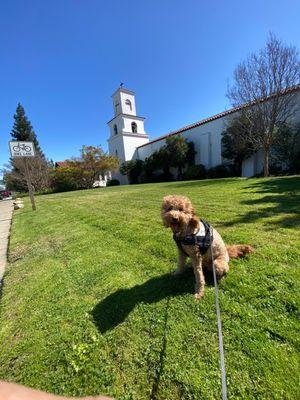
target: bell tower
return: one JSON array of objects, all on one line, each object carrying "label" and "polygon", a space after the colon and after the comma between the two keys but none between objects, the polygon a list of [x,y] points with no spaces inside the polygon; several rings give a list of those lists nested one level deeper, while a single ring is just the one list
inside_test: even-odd
[{"label": "bell tower", "polygon": [[[145,118],[137,115],[135,101],[135,94],[134,92],[123,87],[122,83],[119,88],[113,93],[112,98],[114,112],[114,116],[108,123],[110,130],[110,136],[108,140],[109,152],[110,155],[118,157],[121,165],[125,161],[134,159],[136,148],[141,145],[149,142],[149,138],[144,129],[144,122]],[[119,173],[113,177],[120,180],[121,183],[128,183],[127,178]]]}]

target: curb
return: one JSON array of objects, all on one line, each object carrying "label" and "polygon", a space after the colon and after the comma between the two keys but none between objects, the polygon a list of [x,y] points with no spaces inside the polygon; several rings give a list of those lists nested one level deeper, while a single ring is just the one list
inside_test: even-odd
[{"label": "curb", "polygon": [[0,288],[3,283],[3,278],[5,271],[7,259],[7,255],[9,240],[11,223],[12,219],[13,209],[13,200],[4,200],[0,202]]}]

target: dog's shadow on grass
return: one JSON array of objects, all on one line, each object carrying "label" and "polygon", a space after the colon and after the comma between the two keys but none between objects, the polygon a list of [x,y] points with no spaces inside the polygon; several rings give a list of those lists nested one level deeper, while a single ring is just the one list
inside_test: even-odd
[{"label": "dog's shadow on grass", "polygon": [[[92,312],[93,320],[97,328],[102,334],[109,330],[113,329],[125,320],[129,313],[134,309],[137,304],[142,303],[151,304],[167,298],[181,295],[189,293],[193,297],[194,279],[192,268],[188,268],[180,277],[174,277],[169,274],[164,275],[150,279],[144,283],[128,289],[120,289],[105,298],[95,306]],[[213,279],[211,274],[205,273],[207,285],[213,285]]]}]

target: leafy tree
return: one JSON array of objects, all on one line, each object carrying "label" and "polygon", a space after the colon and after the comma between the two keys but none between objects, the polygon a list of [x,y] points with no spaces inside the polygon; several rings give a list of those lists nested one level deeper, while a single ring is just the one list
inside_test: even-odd
[{"label": "leafy tree", "polygon": [[146,158],[143,163],[142,172],[140,176],[140,179],[141,183],[145,183],[156,182],[157,180],[157,176],[156,171],[161,168],[157,161],[156,156],[157,152],[156,152],[151,155],[151,156]]},{"label": "leafy tree", "polygon": [[187,142],[187,140],[180,136],[171,136],[166,139],[166,144],[156,151],[143,161],[139,160],[134,160],[123,163],[120,169],[121,174],[128,176],[130,183],[149,182],[170,181],[174,179],[172,174],[170,171],[171,168],[178,168],[179,173],[177,177],[182,178],[182,170],[185,165],[193,165],[195,156],[194,144],[191,142]]},{"label": "leafy tree", "polygon": [[105,173],[109,171],[114,171],[118,169],[119,165],[118,158],[104,153],[101,147],[89,146],[82,146],[80,153],[80,157],[65,161],[64,166],[57,168],[51,173],[54,189],[60,191],[92,188],[95,181],[98,181],[100,175],[104,176]]},{"label": "leafy tree", "polygon": [[85,177],[90,173],[87,171],[82,171],[82,169],[77,167],[74,165],[67,165],[67,164],[62,167],[57,168],[51,172],[52,185],[53,191],[61,192],[81,189],[85,188],[84,183],[85,185]]},{"label": "leafy tree", "polygon": [[[28,165],[28,169],[30,173],[31,183],[33,190],[41,192],[49,189],[51,185],[50,172],[51,166],[38,154],[34,157],[30,158],[30,160],[27,160]],[[2,169],[3,175],[3,179],[8,190],[16,191],[21,192],[26,192],[28,191],[24,162],[22,158],[14,158],[9,165],[7,165]]]},{"label": "leafy tree", "polygon": [[300,170],[300,125],[292,125],[287,123],[285,124],[280,124],[277,128],[277,138],[270,155],[272,162],[276,165],[280,166],[282,170],[286,171],[290,173],[298,173]]},{"label": "leafy tree", "polygon": [[[195,152],[193,146],[191,146],[187,140],[180,136],[171,136],[166,139],[166,144],[153,154],[145,160],[143,168],[144,172],[143,175],[145,180],[145,176],[148,181],[157,181],[158,178],[163,181],[173,180],[173,177],[170,171],[171,167],[179,169],[178,178],[181,179],[183,167],[187,164],[192,163],[194,158]],[[158,175],[157,171],[163,170],[163,174]]]},{"label": "leafy tree", "polygon": [[247,105],[241,111],[248,121],[250,128],[250,134],[247,133],[247,137],[252,143],[255,150],[263,149],[264,153],[264,175],[269,176],[269,161],[271,149],[276,140],[277,134],[277,127],[280,123],[284,123],[293,117],[297,109],[297,92],[288,89],[298,84],[300,80],[300,63],[297,48],[285,45],[271,33],[265,47],[257,53],[253,53],[244,61],[239,64],[234,72],[234,83],[228,90],[227,95],[233,106]]},{"label": "leafy tree", "polygon": [[231,121],[228,127],[222,133],[222,137],[221,141],[222,145],[222,157],[229,161],[233,164],[235,173],[237,176],[241,176],[242,170],[242,165],[243,161],[251,156],[254,152],[252,143],[249,139],[250,129],[247,118],[246,120],[243,115],[241,115]]},{"label": "leafy tree", "polygon": [[93,183],[98,180],[100,175],[105,176],[103,175],[109,171],[116,171],[119,167],[119,161],[117,157],[109,155],[103,152],[102,148],[99,146],[82,146],[81,153],[81,157],[75,161],[78,167],[82,169],[90,172],[90,179],[88,183],[89,187],[93,187]]},{"label": "leafy tree", "polygon": [[182,172],[183,168],[187,162],[187,158],[190,151],[190,149],[188,145],[187,140],[181,136],[177,135],[175,136],[171,136],[166,139],[165,154],[164,156],[166,161],[168,161],[169,165],[172,167],[178,168],[179,173],[178,178],[182,179]]},{"label": "leafy tree", "polygon": [[140,182],[140,178],[143,168],[143,164],[145,163],[141,160],[131,160],[123,163],[120,168],[120,171],[122,175],[127,175],[129,180],[130,185],[131,184],[135,184]]},{"label": "leafy tree", "polygon": [[167,147],[167,145],[165,145],[155,152],[149,157],[148,162],[149,166],[152,164],[154,170],[162,170],[164,175],[167,176],[171,175],[170,171],[171,163],[169,151]]},{"label": "leafy tree", "polygon": [[190,142],[187,142],[188,147],[187,158],[186,156],[186,161],[189,167],[190,166],[194,166],[195,164],[195,155],[198,153],[195,150],[194,142],[188,141]]},{"label": "leafy tree", "polygon": [[53,160],[54,159],[50,159],[48,162],[49,167],[50,169],[54,169],[55,168],[55,164]]}]

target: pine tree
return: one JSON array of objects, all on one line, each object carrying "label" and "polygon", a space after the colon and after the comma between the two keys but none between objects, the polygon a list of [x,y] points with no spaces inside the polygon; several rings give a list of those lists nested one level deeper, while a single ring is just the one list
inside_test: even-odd
[{"label": "pine tree", "polygon": [[18,141],[29,141],[34,143],[35,149],[38,154],[44,159],[46,159],[41,149],[36,135],[30,122],[26,116],[25,111],[22,105],[19,102],[14,117],[15,121],[11,133],[12,139]]},{"label": "pine tree", "polygon": [[[19,103],[14,116],[14,124],[11,133],[12,140],[19,141],[29,141],[34,143],[35,151],[35,157],[29,157],[27,163],[30,173],[32,185],[35,191],[42,191],[48,188],[50,184],[49,169],[49,164],[44,154],[41,149],[36,135],[30,122],[26,116],[23,106]],[[24,163],[22,158],[10,158],[10,167],[5,171],[4,176],[7,187],[11,190],[23,191],[27,192],[27,185],[24,170]]]}]

